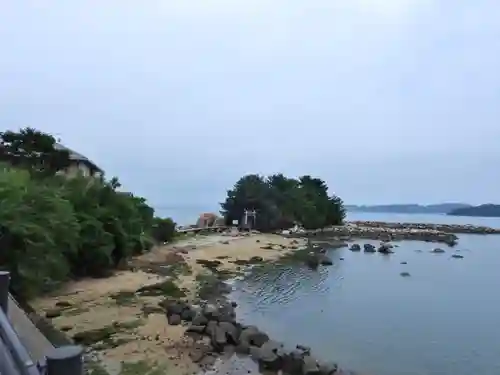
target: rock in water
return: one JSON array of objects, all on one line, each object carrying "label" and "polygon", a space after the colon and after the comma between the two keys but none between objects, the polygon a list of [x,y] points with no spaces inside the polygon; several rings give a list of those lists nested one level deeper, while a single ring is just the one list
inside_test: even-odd
[{"label": "rock in water", "polygon": [[318,257],[318,259],[321,265],[330,266],[328,265],[333,265],[333,261],[327,256],[324,254],[319,254]]},{"label": "rock in water", "polygon": [[363,245],[364,247],[364,252],[371,253],[376,252],[375,246],[371,244],[367,244],[369,243]]},{"label": "rock in water", "polygon": [[[361,249],[360,245],[358,244],[353,244],[350,248],[351,251],[360,251]],[[365,244],[365,248],[366,250],[366,246]]]},{"label": "rock in water", "polygon": [[430,252],[435,253],[445,253],[445,250],[444,250],[440,248],[435,248]]},{"label": "rock in water", "polygon": [[384,243],[385,244],[381,244],[377,251],[383,254],[389,254],[393,253],[392,249],[392,245]]}]

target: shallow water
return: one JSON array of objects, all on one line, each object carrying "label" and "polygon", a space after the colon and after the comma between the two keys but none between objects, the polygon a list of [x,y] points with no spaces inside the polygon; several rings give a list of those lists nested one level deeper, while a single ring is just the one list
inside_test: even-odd
[{"label": "shallow water", "polygon": [[[238,317],[247,323],[257,325],[273,337],[290,345],[298,343],[311,346],[315,355],[321,359],[333,359],[345,367],[376,375],[438,375],[500,374],[500,300],[497,289],[500,284],[500,236],[461,235],[457,246],[452,249],[445,246],[446,254],[434,254],[429,251],[438,245],[413,241],[399,242],[395,254],[387,255],[352,252],[347,249],[331,250],[329,254],[335,262],[334,266],[312,271],[300,266],[274,267],[255,271],[244,280],[235,282],[236,289],[232,296],[238,303]],[[465,259],[454,259],[449,256],[454,253],[462,254]],[[401,277],[400,272],[409,272],[411,277]]]}]

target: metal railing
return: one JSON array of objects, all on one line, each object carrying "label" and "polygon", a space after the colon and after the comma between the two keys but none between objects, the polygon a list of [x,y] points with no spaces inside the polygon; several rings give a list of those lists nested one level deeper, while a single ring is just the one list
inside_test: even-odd
[{"label": "metal railing", "polygon": [[83,356],[83,348],[79,346],[75,346],[71,345],[54,348],[45,356],[43,364],[36,362],[29,354],[26,348],[21,341],[10,321],[7,314],[9,306],[9,293],[10,275],[8,272],[0,271],[0,375],[84,375]]}]

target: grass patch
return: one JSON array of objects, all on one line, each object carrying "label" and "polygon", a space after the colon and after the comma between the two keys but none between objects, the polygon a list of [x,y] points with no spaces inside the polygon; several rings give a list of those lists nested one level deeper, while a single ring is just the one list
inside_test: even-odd
[{"label": "grass patch", "polygon": [[299,249],[285,254],[278,259],[278,263],[287,263],[304,262],[310,259],[310,253],[312,249],[306,247],[306,248]]},{"label": "grass patch", "polygon": [[219,274],[215,274],[210,272],[201,273],[196,276],[197,288],[197,296],[204,300],[209,300],[222,294],[225,294],[231,291],[231,289],[228,285],[224,283],[222,278]]},{"label": "grass patch", "polygon": [[176,298],[181,298],[186,296],[186,293],[181,289],[178,286],[173,280],[167,280],[162,282],[142,287],[135,292],[142,296],[168,296]]},{"label": "grass patch", "polygon": [[192,274],[192,270],[190,266],[184,261],[183,262],[179,262],[168,266],[164,266],[169,272],[171,276],[176,277],[176,278],[181,275],[190,275]]},{"label": "grass patch", "polygon": [[85,363],[86,369],[86,373],[89,375],[109,375],[109,373],[97,362],[93,360],[89,360]]},{"label": "grass patch", "polygon": [[122,306],[127,306],[134,305],[137,301],[137,297],[135,293],[136,292],[128,291],[121,291],[119,292],[114,294],[110,296],[116,303],[117,305]]},{"label": "grass patch", "polygon": [[90,308],[86,307],[78,306],[74,306],[73,308],[65,310],[64,313],[65,316],[75,316],[83,314],[90,311]]},{"label": "grass patch", "polygon": [[105,326],[101,328],[93,329],[76,333],[73,337],[74,342],[85,346],[89,346],[97,343],[102,342],[108,345],[115,345],[116,343],[113,337],[115,334],[129,331],[135,329],[145,322],[141,319],[137,319],[132,321],[122,322],[116,322],[110,325]]}]

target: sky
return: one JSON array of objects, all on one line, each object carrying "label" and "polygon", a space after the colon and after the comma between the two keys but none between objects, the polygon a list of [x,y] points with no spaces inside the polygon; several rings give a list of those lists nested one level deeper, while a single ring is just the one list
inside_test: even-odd
[{"label": "sky", "polygon": [[325,179],[333,192],[350,204],[467,202],[471,203],[500,202],[500,1],[492,0],[151,0],[0,1],[0,130],[30,126],[60,137],[63,143],[90,158],[104,169],[107,176],[118,176],[126,189],[148,198],[155,207],[214,209],[238,178],[249,173],[269,174],[280,172],[288,176],[311,175]]}]

